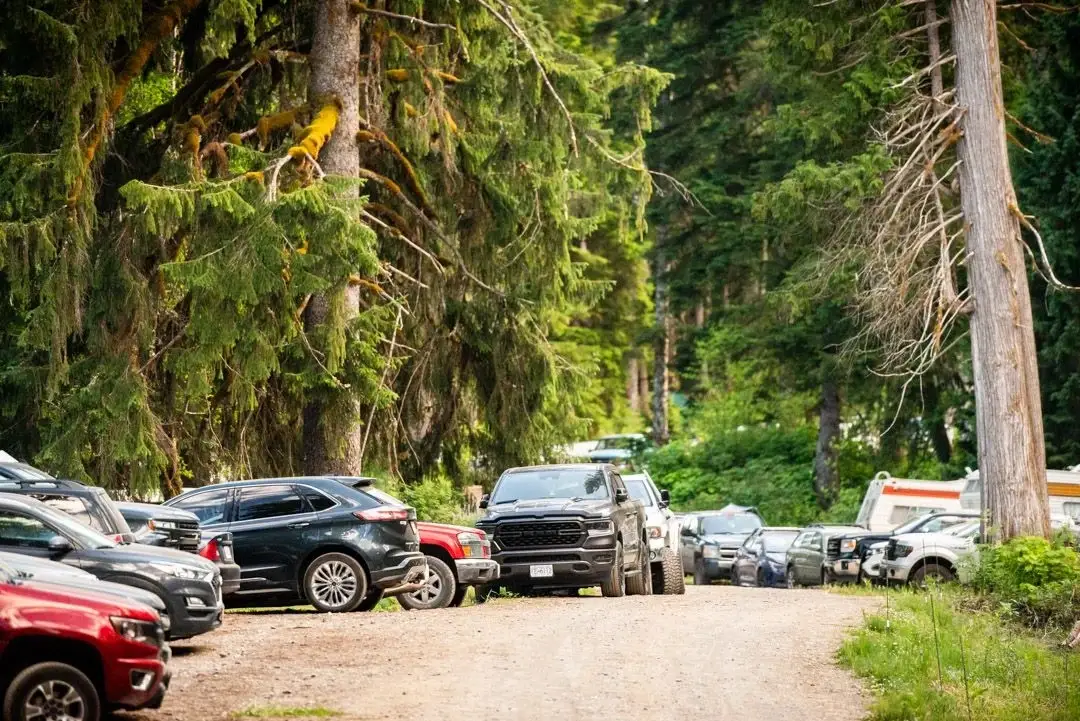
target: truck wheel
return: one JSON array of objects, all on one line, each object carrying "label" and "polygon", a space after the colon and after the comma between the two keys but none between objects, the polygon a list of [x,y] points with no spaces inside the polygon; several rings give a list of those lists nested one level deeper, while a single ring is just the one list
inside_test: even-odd
[{"label": "truck wheel", "polygon": [[428,569],[425,579],[425,585],[416,591],[398,596],[397,599],[402,608],[408,610],[423,610],[444,608],[450,605],[452,599],[458,590],[454,571],[442,560],[433,556],[427,556]]},{"label": "truck wheel", "polygon": [[303,579],[303,588],[307,599],[319,612],[347,612],[356,609],[364,599],[368,589],[367,577],[365,571],[355,559],[343,553],[331,552],[315,558],[305,571]]},{"label": "truck wheel", "polygon": [[468,586],[459,585],[454,595],[451,599],[449,606],[452,607],[460,607],[468,590]]},{"label": "truck wheel", "polygon": [[792,589],[796,588],[797,582],[793,566],[790,565],[786,567],[785,581],[787,588]]},{"label": "truck wheel", "polygon": [[930,578],[942,583],[946,583],[955,580],[955,575],[950,569],[945,566],[934,563],[927,563],[913,572],[908,583],[920,587],[925,587]]},{"label": "truck wheel", "polygon": [[499,587],[495,585],[479,585],[474,588],[474,596],[476,604],[481,604],[485,603],[489,600],[498,596],[500,591]]},{"label": "truck wheel", "polygon": [[651,595],[652,591],[652,579],[648,560],[642,551],[639,550],[639,561],[637,565],[637,574],[626,579],[626,587],[627,595]]},{"label": "truck wheel", "polygon": [[627,580],[625,574],[625,569],[623,563],[623,546],[621,541],[617,542],[614,562],[608,577],[601,585],[602,596],[607,597],[621,597],[625,595],[626,591]]},{"label": "truck wheel", "polygon": [[661,566],[662,582],[659,586],[663,595],[680,595],[685,593],[685,578],[680,555],[670,548],[664,548],[661,553]]},{"label": "truck wheel", "polygon": [[362,600],[355,610],[361,612],[368,612],[374,609],[384,597],[383,591],[379,590],[371,593]]},{"label": "truck wheel", "polygon": [[99,696],[94,686],[83,672],[68,664],[52,662],[45,662],[30,666],[20,672],[10,684],[4,696],[2,717],[9,721],[34,721],[47,718],[61,718],[76,721],[99,721],[101,714]]},{"label": "truck wheel", "polygon": [[766,582],[764,569],[758,568],[756,576],[756,586],[760,588],[761,587],[767,587],[769,584]]},{"label": "truck wheel", "polygon": [[705,571],[703,560],[699,558],[695,560],[694,567],[694,585],[701,586],[709,585],[709,581]]}]

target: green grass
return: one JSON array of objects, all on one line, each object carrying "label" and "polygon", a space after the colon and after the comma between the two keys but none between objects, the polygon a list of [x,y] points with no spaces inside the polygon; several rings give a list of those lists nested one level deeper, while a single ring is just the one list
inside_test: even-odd
[{"label": "green grass", "polygon": [[230,717],[235,719],[246,718],[283,718],[287,719],[300,718],[328,718],[342,715],[339,711],[318,706],[308,707],[263,706],[265,707],[252,707],[231,713]]},{"label": "green grass", "polygon": [[871,721],[1075,721],[1080,718],[1080,655],[1067,656],[1047,639],[1042,639],[985,611],[964,610],[967,598],[962,590],[946,588],[920,593],[903,591],[890,593],[890,610],[867,616],[865,626],[841,647],[840,660],[859,676],[868,679],[877,696],[871,708]]}]

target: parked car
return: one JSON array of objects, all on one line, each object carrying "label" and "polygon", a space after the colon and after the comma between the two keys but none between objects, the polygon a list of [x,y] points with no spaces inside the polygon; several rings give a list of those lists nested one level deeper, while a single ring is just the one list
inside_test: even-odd
[{"label": "parked car", "polygon": [[588,454],[589,461],[593,463],[618,463],[630,460],[633,456],[646,448],[649,440],[642,434],[616,434],[602,437],[598,439],[595,446]]},{"label": "parked car", "polygon": [[814,524],[804,529],[794,541],[788,551],[786,559],[787,563],[786,574],[789,587],[798,586],[826,585],[832,579],[825,564],[827,543],[832,536],[859,531],[858,527],[848,526],[838,526],[823,524]]},{"label": "parked car", "polygon": [[461,605],[469,587],[493,583],[498,580],[500,573],[499,565],[491,559],[491,544],[484,532],[480,529],[418,521],[417,526],[420,538],[420,551],[426,555],[428,569],[423,586],[415,591],[398,596],[397,600],[402,607],[408,610],[434,609]]},{"label": "parked car", "polygon": [[13,570],[0,563],[0,693],[5,721],[100,721],[105,710],[113,708],[135,709],[160,707],[169,681],[169,652],[157,613],[144,605],[107,594],[70,589],[20,580]]},{"label": "parked car", "polygon": [[201,530],[198,516],[185,510],[162,505],[118,501],[115,505],[132,530],[134,540],[140,544],[172,548],[201,555],[217,565],[222,578],[222,596],[229,596],[240,589],[240,566],[236,564],[231,534],[227,532]]},{"label": "parked car", "polygon": [[18,473],[23,474],[33,473],[44,478],[25,476],[0,478],[0,492],[26,496],[36,499],[75,518],[87,526],[111,537],[120,544],[134,542],[134,535],[113,501],[104,489],[70,480],[55,479],[40,471],[24,464],[6,464],[6,471],[11,473],[14,466],[18,466]]},{"label": "parked car", "polygon": [[86,571],[100,579],[137,587],[155,593],[166,605],[170,622],[169,637],[174,639],[190,637],[212,630],[221,624],[223,610],[220,591],[220,575],[213,563],[194,555],[169,549],[133,544],[121,544],[40,501],[23,496],[0,494],[0,550],[61,562]]},{"label": "parked car", "polygon": [[648,473],[645,471],[641,473],[624,475],[623,479],[632,498],[641,501],[644,505],[646,516],[645,522],[648,539],[653,592],[665,594],[685,594],[685,575],[679,551],[680,521],[669,508],[670,497],[667,490],[659,490]]},{"label": "parked car", "polygon": [[733,585],[751,584],[759,587],[786,586],[786,553],[800,532],[800,528],[790,527],[761,527],[752,533],[738,550],[731,572],[731,580]]},{"label": "parked car", "polygon": [[963,560],[975,552],[981,523],[977,520],[949,528],[942,532],[930,533],[914,533],[895,536],[888,543],[883,564],[886,580],[890,583],[905,583],[922,586],[930,579],[946,582],[957,579],[961,573]]},{"label": "parked car", "polygon": [[863,561],[871,546],[895,536],[907,533],[938,532],[952,526],[967,522],[979,516],[977,512],[964,511],[930,512],[911,520],[890,531],[876,533],[864,530],[832,536],[828,541],[826,565],[833,581],[860,581],[866,578],[875,578],[874,569],[868,569],[864,574]]},{"label": "parked car", "polygon": [[374,487],[372,478],[301,477],[237,481],[198,488],[166,501],[166,505],[195,513],[204,531],[231,532],[236,563],[240,566],[240,589],[229,598],[245,605],[275,605],[298,602],[309,603],[325,613],[372,609],[384,596],[396,596],[422,588],[427,569],[425,556],[420,552],[415,510]]},{"label": "parked car", "polygon": [[155,610],[158,614],[165,632],[169,631],[168,609],[162,600],[154,593],[132,586],[104,581],[80,569],[61,563],[14,553],[0,552],[0,563],[11,569],[18,580],[52,584],[81,591],[87,591],[116,596],[132,602],[141,603]]},{"label": "parked car", "polygon": [[[493,539],[493,557],[501,567],[500,586],[523,592],[558,589],[578,589],[599,585],[605,597],[650,594],[652,586],[643,505],[632,498],[621,476],[611,464],[568,464],[508,469],[501,475],[490,495],[483,498],[479,506],[487,512],[476,524]],[[477,599],[483,601],[495,588],[491,586],[477,588]]]},{"label": "parked car", "polygon": [[686,514],[683,518],[680,533],[680,545],[682,561],[685,568],[692,569],[695,585],[706,585],[714,580],[729,579],[737,551],[751,534],[765,524],[756,509],[730,504],[719,511],[709,511]]}]

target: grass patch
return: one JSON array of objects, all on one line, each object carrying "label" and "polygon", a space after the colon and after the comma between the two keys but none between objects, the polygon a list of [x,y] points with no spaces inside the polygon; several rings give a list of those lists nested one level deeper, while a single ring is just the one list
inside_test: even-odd
[{"label": "grass patch", "polygon": [[265,707],[252,707],[239,711],[231,712],[230,717],[235,719],[246,718],[326,718],[340,716],[341,712],[320,706],[306,707],[263,706]]},{"label": "grass patch", "polygon": [[871,721],[1074,721],[1080,718],[1080,660],[987,611],[963,610],[966,597],[961,589],[939,589],[929,593],[893,592],[890,611],[869,615],[863,628],[841,646],[840,659],[859,676],[869,680],[877,696],[871,710]]}]

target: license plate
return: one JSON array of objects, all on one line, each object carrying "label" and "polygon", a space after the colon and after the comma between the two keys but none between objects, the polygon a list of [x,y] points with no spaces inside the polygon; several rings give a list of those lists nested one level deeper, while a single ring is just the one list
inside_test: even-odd
[{"label": "license plate", "polygon": [[549,564],[543,565],[530,565],[530,578],[549,578],[553,576],[553,566]]}]

